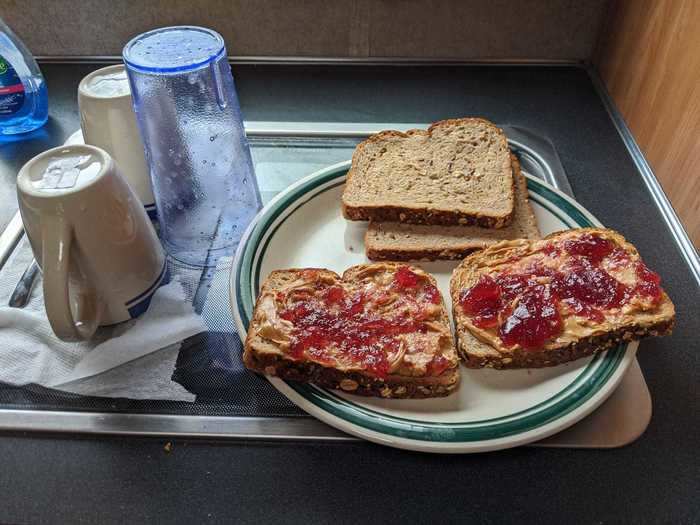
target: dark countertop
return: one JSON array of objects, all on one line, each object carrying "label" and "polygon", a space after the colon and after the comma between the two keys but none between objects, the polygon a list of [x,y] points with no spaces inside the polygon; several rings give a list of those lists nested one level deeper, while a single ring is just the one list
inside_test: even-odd
[{"label": "dark countertop", "polygon": [[[482,115],[500,124],[520,125],[550,138],[557,149],[578,200],[608,226],[618,230],[635,243],[650,266],[658,270],[677,308],[678,325],[672,337],[642,342],[638,356],[654,402],[654,414],[648,430],[638,441],[624,448],[604,451],[525,448],[470,456],[435,456],[394,450],[367,443],[336,444],[174,440],[171,452],[164,450],[165,439],[83,437],[64,435],[16,434],[0,436],[0,522],[194,522],[236,520],[244,522],[290,521],[325,522],[396,521],[563,522],[697,522],[700,518],[700,463],[696,449],[700,427],[697,369],[700,364],[698,287],[585,69],[576,67],[446,66],[299,66],[248,65],[234,67],[244,113],[251,121],[428,122],[452,116]],[[4,226],[16,208],[13,183],[17,169],[36,152],[60,143],[79,126],[75,96],[78,81],[97,65],[42,65],[49,87],[51,120],[45,130],[28,141],[0,143],[0,226]]]}]

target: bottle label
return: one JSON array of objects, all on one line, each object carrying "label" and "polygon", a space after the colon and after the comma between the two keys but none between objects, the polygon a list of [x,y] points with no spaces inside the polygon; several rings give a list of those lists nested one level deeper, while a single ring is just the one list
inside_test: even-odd
[{"label": "bottle label", "polygon": [[0,117],[11,115],[19,111],[24,104],[25,96],[25,90],[21,80],[12,65],[0,54]]}]

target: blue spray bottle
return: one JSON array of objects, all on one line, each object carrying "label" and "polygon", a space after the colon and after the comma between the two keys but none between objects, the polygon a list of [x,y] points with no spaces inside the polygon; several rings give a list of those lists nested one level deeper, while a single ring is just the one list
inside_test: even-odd
[{"label": "blue spray bottle", "polygon": [[45,82],[37,64],[30,52],[4,22],[0,18],[0,136],[24,133],[34,130],[44,125],[48,117],[48,96]]}]

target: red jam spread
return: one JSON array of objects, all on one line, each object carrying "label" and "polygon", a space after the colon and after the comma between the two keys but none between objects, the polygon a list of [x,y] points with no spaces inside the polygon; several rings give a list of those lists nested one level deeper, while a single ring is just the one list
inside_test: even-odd
[{"label": "red jam spread", "polygon": [[564,253],[568,255],[561,270],[548,267],[543,259],[536,259],[529,265],[514,272],[503,272],[492,276],[483,274],[475,285],[463,292],[460,299],[461,307],[477,328],[494,329],[505,346],[519,345],[526,349],[540,348],[549,340],[560,335],[563,330],[562,309],[565,305],[569,311],[597,322],[605,321],[604,311],[622,307],[636,297],[651,298],[653,305],[661,300],[660,278],[641,261],[635,262],[636,283],[631,287],[617,280],[601,265],[605,260],[608,268],[621,268],[630,265],[629,254],[607,239],[591,234],[584,234],[579,237],[545,245],[541,250],[544,258],[555,258]]},{"label": "red jam spread", "polygon": [[502,307],[502,289],[494,279],[487,275],[483,275],[475,285],[463,292],[461,299],[461,305],[465,313],[469,316],[473,318],[473,322],[476,326],[484,328],[494,327],[498,325],[498,315]]},{"label": "red jam spread", "polygon": [[441,355],[437,355],[428,365],[428,369],[427,370],[430,375],[436,376],[441,374],[450,367],[451,363],[449,359]]},{"label": "red jam spread", "polygon": [[562,242],[563,248],[569,255],[582,256],[595,265],[599,264],[601,261],[615,249],[615,245],[612,241],[590,233],[586,233],[574,239],[566,240]]},{"label": "red jam spread", "polygon": [[[385,287],[377,286],[368,294],[363,290],[349,291],[341,286],[315,282],[315,293],[295,294],[293,289],[288,296],[276,298],[286,305],[279,316],[293,324],[292,341],[289,354],[297,359],[307,356],[320,363],[333,364],[333,357],[338,351],[365,370],[379,377],[388,376],[390,364],[387,356],[398,352],[400,343],[398,336],[403,334],[428,331],[425,324],[429,317],[421,303],[427,302],[436,304],[440,302],[440,292],[429,282],[406,267],[401,267],[395,273],[390,287],[396,287],[401,294],[396,302],[408,308],[393,308],[399,313],[388,318],[373,311],[372,306],[386,304],[392,296]],[[428,371],[438,373],[449,367],[449,361],[438,354],[429,365]]]},{"label": "red jam spread", "polygon": [[408,266],[401,266],[396,272],[394,276],[394,285],[402,293],[408,290],[417,289],[420,284],[419,297],[423,297],[428,302],[434,304],[440,304],[441,298],[439,290],[429,282],[422,281],[419,275],[415,274]]},{"label": "red jam spread", "polygon": [[548,287],[541,285],[537,285],[528,287],[520,297],[518,303],[507,316],[499,328],[499,335],[502,341],[508,346],[519,344],[525,348],[533,348],[540,347],[549,339],[558,335],[562,329],[562,321],[557,308],[556,298]]},{"label": "red jam spread", "polygon": [[432,285],[427,285],[424,289],[424,294],[427,301],[433,304],[441,304],[441,298],[440,293],[436,286]]},{"label": "red jam spread", "polygon": [[394,279],[395,283],[401,288],[414,288],[418,286],[419,282],[419,276],[409,269],[408,267],[402,266],[395,272]]},{"label": "red jam spread", "polygon": [[635,293],[642,296],[647,296],[651,297],[656,301],[660,300],[661,297],[660,276],[651,270],[644,264],[641,261],[636,264],[635,272],[639,282],[635,288]]}]

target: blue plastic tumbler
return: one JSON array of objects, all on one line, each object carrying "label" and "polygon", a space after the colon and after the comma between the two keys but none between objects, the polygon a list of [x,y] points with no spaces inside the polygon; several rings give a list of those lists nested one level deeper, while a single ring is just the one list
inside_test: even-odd
[{"label": "blue plastic tumbler", "polygon": [[177,260],[199,267],[214,266],[220,256],[232,253],[246,227],[261,207],[261,201],[240,111],[239,103],[223,39],[217,32],[201,27],[182,26],[162,28],[144,33],[129,41],[122,52],[129,78],[133,102],[149,165],[160,225],[161,239],[167,252]]}]

